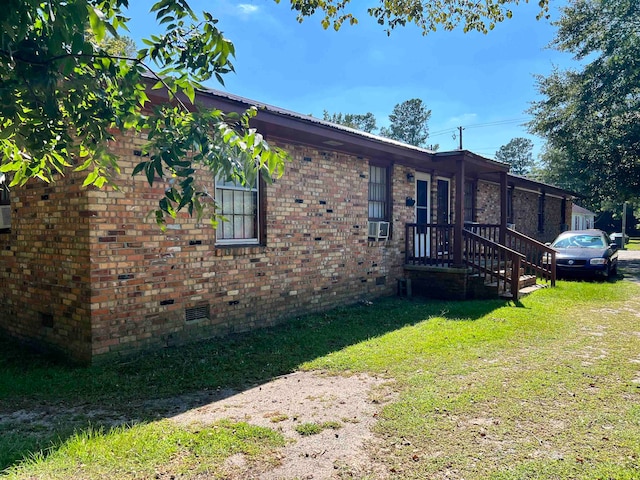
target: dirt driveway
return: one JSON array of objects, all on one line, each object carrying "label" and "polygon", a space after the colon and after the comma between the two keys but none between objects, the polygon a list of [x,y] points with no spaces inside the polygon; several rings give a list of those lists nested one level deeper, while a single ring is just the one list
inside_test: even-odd
[{"label": "dirt driveway", "polygon": [[619,263],[619,269],[618,267],[619,276],[625,280],[640,283],[640,251],[626,250],[620,250],[618,259]]}]

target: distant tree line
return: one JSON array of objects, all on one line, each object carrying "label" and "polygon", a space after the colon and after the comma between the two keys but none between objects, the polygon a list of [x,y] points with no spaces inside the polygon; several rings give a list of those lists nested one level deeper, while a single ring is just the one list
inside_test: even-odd
[{"label": "distant tree line", "polygon": [[[376,133],[381,136],[400,141],[408,144],[427,148],[427,140],[429,136],[429,130],[428,123],[431,117],[431,110],[427,108],[421,99],[414,98],[395,105],[393,110],[389,117],[389,127],[378,127],[374,113],[368,112],[366,114],[336,113],[323,112],[323,119],[332,122],[369,133]],[[429,145],[430,150],[437,150],[439,145]]]}]

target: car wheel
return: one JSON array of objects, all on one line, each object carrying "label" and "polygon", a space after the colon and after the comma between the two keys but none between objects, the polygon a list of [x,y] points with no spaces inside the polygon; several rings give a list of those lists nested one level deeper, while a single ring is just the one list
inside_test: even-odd
[{"label": "car wheel", "polygon": [[615,264],[610,270],[610,275],[616,277],[617,277],[618,272],[617,271],[617,264]]}]

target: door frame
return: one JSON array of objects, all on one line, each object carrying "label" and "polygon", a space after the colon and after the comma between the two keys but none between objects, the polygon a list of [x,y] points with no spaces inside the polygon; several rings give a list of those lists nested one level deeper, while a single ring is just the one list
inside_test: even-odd
[{"label": "door frame", "polygon": [[[438,182],[442,181],[447,183],[447,220],[446,224],[449,225],[453,223],[451,220],[452,213],[451,210],[451,179],[444,177],[440,177],[436,179],[436,200],[439,200],[439,197],[437,189]],[[436,224],[439,220],[440,209],[440,205],[438,202],[436,209]]]},{"label": "door frame", "polygon": [[[432,178],[431,174],[423,172],[415,172],[414,193],[415,202],[414,213],[414,223],[418,223],[418,208],[423,208],[425,207],[419,206],[418,191],[418,181],[426,182],[426,209],[427,217],[426,222],[431,224],[431,205],[432,207],[431,196]],[[421,234],[415,233],[414,238],[414,255],[417,257],[429,256],[431,248],[430,243],[430,233],[427,229],[427,234]]]},{"label": "door frame", "polygon": [[420,172],[416,172],[415,175],[414,193],[416,201],[414,211],[414,220],[417,224],[418,217],[417,213],[419,204],[418,199],[418,181],[423,181],[427,183],[427,203],[426,207],[427,213],[427,223],[431,223],[431,175],[428,173]]}]

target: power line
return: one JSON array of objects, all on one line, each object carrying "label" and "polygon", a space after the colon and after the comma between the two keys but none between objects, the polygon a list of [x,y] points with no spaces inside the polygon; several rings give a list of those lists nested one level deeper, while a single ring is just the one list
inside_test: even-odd
[{"label": "power line", "polygon": [[484,152],[491,151],[496,152],[501,147],[494,147],[476,148],[474,146],[474,152]]},{"label": "power line", "polygon": [[466,126],[465,128],[479,128],[502,125],[511,124],[521,123],[528,120],[528,119],[524,118],[522,119],[517,119],[505,120],[487,123],[481,124],[474,124]]},{"label": "power line", "polygon": [[444,131],[439,131],[435,133],[429,133],[429,138],[433,137],[440,136],[448,134],[455,133],[456,128],[452,128]]},{"label": "power line", "polygon": [[[464,126],[465,129],[474,128],[480,128],[496,126],[511,124],[521,123],[529,120],[529,118],[520,118],[516,119],[508,119],[491,122],[481,123],[468,125]],[[459,128],[457,127],[452,127],[450,128],[429,133],[429,137],[442,135],[453,132]]]}]

